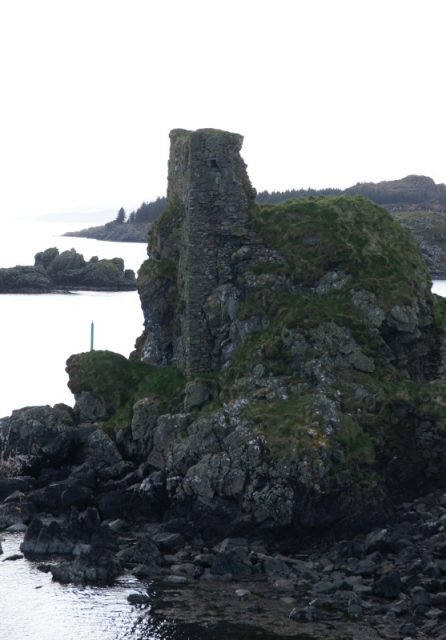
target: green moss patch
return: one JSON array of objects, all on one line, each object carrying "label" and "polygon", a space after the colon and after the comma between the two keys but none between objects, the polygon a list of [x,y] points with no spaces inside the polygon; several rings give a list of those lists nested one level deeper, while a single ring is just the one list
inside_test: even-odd
[{"label": "green moss patch", "polygon": [[283,451],[283,447],[289,447],[288,451],[294,453],[314,447],[318,444],[324,446],[327,439],[319,433],[319,426],[314,408],[314,398],[312,394],[289,398],[285,400],[277,400],[273,401],[261,400],[249,406],[245,411],[245,417],[249,418],[265,436],[270,447],[274,450]]},{"label": "green moss patch", "polygon": [[328,272],[341,270],[353,277],[348,287],[374,292],[383,310],[388,310],[396,304],[410,304],[416,295],[426,295],[430,280],[423,259],[410,237],[392,218],[388,212],[363,197],[327,197],[290,201],[274,205],[261,206],[253,212],[251,222],[254,229],[261,234],[266,244],[274,246],[286,257],[286,265],[282,269],[290,275],[295,282],[310,287],[315,286],[321,277]]},{"label": "green moss patch", "polygon": [[72,355],[68,360],[66,369],[69,376],[69,381],[68,385],[73,394],[78,394],[83,391],[91,392],[103,399],[112,424],[128,425],[131,419],[133,404],[138,400],[151,394],[155,394],[159,397],[162,410],[167,411],[176,411],[180,403],[185,382],[184,376],[176,369],[171,367],[159,368],[141,362],[128,360],[124,356],[108,351],[93,351]]},{"label": "green moss patch", "polygon": [[[314,395],[309,393],[301,396],[291,397],[285,400],[267,401],[259,401],[249,406],[245,411],[245,416],[251,419],[265,437],[271,450],[276,453],[298,460],[302,454],[313,456],[317,454],[320,449],[330,447],[330,438],[325,434],[320,415],[314,408]],[[339,413],[340,427],[333,437],[343,446],[347,464],[358,463],[370,465],[374,462],[375,453],[373,440],[357,421],[346,415]]]}]

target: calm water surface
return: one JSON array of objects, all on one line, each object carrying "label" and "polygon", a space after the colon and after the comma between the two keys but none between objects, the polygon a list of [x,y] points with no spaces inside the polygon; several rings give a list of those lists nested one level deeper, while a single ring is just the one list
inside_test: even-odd
[{"label": "calm water surface", "polygon": [[18,535],[6,534],[2,543],[4,553],[0,557],[0,640],[156,640],[169,638],[170,634],[165,623],[155,623],[149,614],[149,610],[131,606],[127,601],[127,596],[131,593],[147,593],[146,588],[133,577],[123,578],[110,588],[87,587],[80,588],[72,585],[62,585],[52,582],[50,574],[39,571],[35,564],[23,559],[12,561],[5,560],[8,556],[19,553],[19,546],[22,538]]},{"label": "calm water surface", "polygon": [[[128,356],[133,349],[136,337],[141,334],[143,319],[138,294],[134,292],[77,292],[72,294],[10,295],[0,295],[0,417],[8,415],[16,408],[32,405],[53,404],[63,402],[72,405],[73,399],[67,387],[65,364],[71,354],[87,351],[90,347],[90,327],[92,320],[95,325],[95,348],[111,350]],[[74,238],[64,238],[59,235],[72,226],[31,223],[27,225],[9,225],[0,236],[0,268],[20,264],[34,264],[34,254],[54,245],[61,251],[74,248],[87,259],[95,255],[101,258],[123,257],[126,266],[136,271],[146,256],[146,246],[141,243],[116,243]]]}]

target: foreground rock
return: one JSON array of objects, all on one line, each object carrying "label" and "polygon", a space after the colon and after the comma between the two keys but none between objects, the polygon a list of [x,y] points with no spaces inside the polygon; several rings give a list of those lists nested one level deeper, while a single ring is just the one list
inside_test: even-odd
[{"label": "foreground rock", "polygon": [[62,290],[99,290],[112,291],[131,290],[136,289],[134,271],[124,269],[124,263],[121,258],[105,259],[99,260],[96,256],[87,261],[73,249],[59,253],[58,248],[51,248],[35,255],[35,266],[18,266],[0,269],[0,293],[46,293]]}]

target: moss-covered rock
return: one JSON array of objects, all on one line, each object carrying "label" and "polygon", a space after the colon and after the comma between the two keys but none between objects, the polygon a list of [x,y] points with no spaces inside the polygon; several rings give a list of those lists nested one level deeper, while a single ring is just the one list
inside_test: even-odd
[{"label": "moss-covered rock", "polygon": [[[446,313],[441,302],[432,297],[430,276],[416,245],[386,211],[361,197],[312,198],[257,208],[239,151],[242,139],[223,132],[202,130],[198,132],[174,131],[169,167],[168,207],[151,229],[148,261],[141,267],[138,283],[145,320],[145,333],[139,342],[134,362],[111,360],[109,356],[83,354],[81,375],[71,374],[71,388],[101,395],[113,420],[131,425],[131,404],[139,400],[133,416],[132,433],[162,485],[169,513],[185,515],[203,529],[230,532],[292,529],[295,533],[309,527],[357,525],[385,513],[392,500],[445,480],[446,452],[442,407],[446,400],[444,319]],[[160,394],[153,382],[162,375],[171,392]],[[170,367],[176,366],[189,378],[186,382]],[[182,387],[181,405],[174,389]]]},{"label": "moss-covered rock", "polygon": [[69,376],[68,386],[74,395],[78,397],[85,393],[91,394],[93,398],[97,399],[104,408],[104,418],[111,419],[113,423],[123,426],[129,426],[132,415],[132,407],[139,400],[150,394],[155,394],[159,397],[161,406],[173,410],[180,402],[184,379],[181,373],[173,369],[157,369],[141,362],[132,361],[119,354],[108,351],[92,351],[71,356],[68,360],[66,369]]}]

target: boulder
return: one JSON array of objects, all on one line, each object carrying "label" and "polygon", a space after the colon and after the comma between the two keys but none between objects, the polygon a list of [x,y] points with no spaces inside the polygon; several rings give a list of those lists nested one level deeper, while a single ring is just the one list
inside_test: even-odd
[{"label": "boulder", "polygon": [[53,406],[29,407],[14,411],[10,417],[0,420],[0,473],[7,476],[36,475],[46,465],[56,466],[64,463],[71,453],[75,442],[73,414],[70,407],[61,404]]}]

